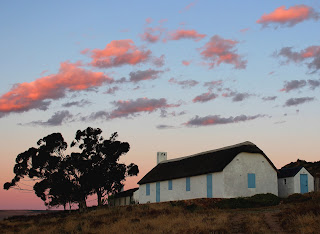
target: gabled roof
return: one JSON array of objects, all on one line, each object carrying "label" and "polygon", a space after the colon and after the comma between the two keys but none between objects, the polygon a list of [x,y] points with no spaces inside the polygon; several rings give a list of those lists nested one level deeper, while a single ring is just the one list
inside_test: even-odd
[{"label": "gabled roof", "polygon": [[301,166],[297,167],[289,168],[285,168],[279,169],[278,178],[294,177],[303,167]]},{"label": "gabled roof", "polygon": [[208,151],[185,157],[169,160],[164,161],[160,163],[156,166],[141,179],[137,184],[142,184],[154,182],[174,179],[193,176],[210,173],[223,171],[223,170],[239,153],[243,152],[254,153],[258,153],[262,154],[275,170],[277,171],[276,167],[273,164],[263,151],[254,144],[248,141],[242,143],[214,150]]},{"label": "gabled roof", "polygon": [[134,192],[138,190],[140,188],[135,188],[131,189],[124,191],[118,193],[114,195],[114,198],[119,198],[123,197],[132,196]]}]

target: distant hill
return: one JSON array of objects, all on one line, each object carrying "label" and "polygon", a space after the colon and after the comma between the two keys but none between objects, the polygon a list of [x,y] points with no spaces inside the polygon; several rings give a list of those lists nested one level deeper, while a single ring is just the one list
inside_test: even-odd
[{"label": "distant hill", "polygon": [[302,166],[308,170],[314,177],[320,177],[320,161],[312,162],[306,162],[308,161],[298,159],[296,162],[292,162],[282,167],[283,168],[290,168],[295,167]]}]

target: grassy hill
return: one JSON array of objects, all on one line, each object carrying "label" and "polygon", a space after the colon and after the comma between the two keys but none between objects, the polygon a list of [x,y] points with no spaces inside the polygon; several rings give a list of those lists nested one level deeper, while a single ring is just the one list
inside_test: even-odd
[{"label": "grassy hill", "polygon": [[272,194],[258,195],[248,198],[222,199],[200,199],[152,204],[146,204],[117,207],[112,207],[92,208],[85,212],[81,213],[74,211],[70,213],[66,212],[59,212],[34,216],[15,217],[0,222],[0,229],[2,233],[281,233],[317,233],[320,229],[320,193],[310,193],[302,195],[300,194],[295,194],[286,199],[280,199]]}]

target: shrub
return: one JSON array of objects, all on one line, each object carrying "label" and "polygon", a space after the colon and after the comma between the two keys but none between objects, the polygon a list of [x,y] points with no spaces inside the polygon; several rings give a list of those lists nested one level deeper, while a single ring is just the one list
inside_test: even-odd
[{"label": "shrub", "polygon": [[281,201],[282,199],[275,195],[270,193],[266,193],[268,194],[257,194],[253,196],[248,198],[248,200],[252,201],[254,203],[259,206],[273,206],[278,205]]},{"label": "shrub", "polygon": [[220,208],[236,209],[239,208],[251,208],[268,206],[272,206],[277,205],[279,204],[281,200],[278,196],[268,193],[266,194],[257,194],[251,197],[243,197],[233,198],[222,200],[217,203],[217,207]]},{"label": "shrub", "polygon": [[298,193],[293,193],[295,194],[289,195],[285,200],[284,198],[284,203],[292,203],[303,202],[307,201],[311,199],[311,197]]}]

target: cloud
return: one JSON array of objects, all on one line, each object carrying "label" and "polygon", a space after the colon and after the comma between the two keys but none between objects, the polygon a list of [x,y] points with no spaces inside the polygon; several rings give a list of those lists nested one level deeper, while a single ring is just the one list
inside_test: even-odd
[{"label": "cloud", "polygon": [[308,84],[313,91],[314,89],[320,87],[320,80],[308,80]]},{"label": "cloud", "polygon": [[90,65],[100,68],[105,68],[116,67],[124,65],[134,65],[145,62],[149,60],[151,56],[151,50],[146,50],[140,49],[136,46],[135,46],[133,41],[129,39],[123,40],[114,40],[109,43],[104,49],[94,49],[86,53],[92,54],[91,55],[92,60]]},{"label": "cloud", "polygon": [[232,91],[228,93],[223,93],[222,96],[225,97],[232,97],[232,101],[235,102],[239,102],[244,100],[250,97],[250,96],[254,96],[252,94],[246,93],[241,93]]},{"label": "cloud", "polygon": [[163,73],[163,71],[160,71],[149,69],[144,71],[139,70],[136,72],[130,72],[129,74],[131,83],[132,82],[139,82],[143,80],[153,80],[159,78],[159,74]]},{"label": "cloud", "polygon": [[293,90],[295,90],[300,89],[304,87],[309,86],[311,90],[313,90],[319,87],[320,87],[320,80],[314,80],[311,79],[307,80],[299,80],[285,81],[284,87],[279,91],[287,92],[287,93]]},{"label": "cloud", "polygon": [[300,63],[304,61],[308,61],[306,63],[309,69],[314,71],[311,72],[313,73],[320,69],[320,46],[310,46],[299,52],[296,52],[292,51],[292,47],[284,47],[278,52],[274,52],[273,56],[277,57],[277,56],[286,58],[285,63],[293,62],[298,63]]},{"label": "cloud", "polygon": [[135,116],[140,113],[143,112],[150,113],[155,111],[159,109],[164,109],[172,107],[177,107],[181,105],[179,104],[168,104],[166,98],[154,99],[143,98],[139,98],[135,100],[130,100],[124,101],[120,100],[111,103],[117,108],[110,112],[102,111],[101,111],[93,113],[89,116],[89,119],[94,119],[92,120],[98,119],[100,118],[109,120],[110,119],[120,118],[124,117]]},{"label": "cloud", "polygon": [[180,105],[168,104],[166,98],[154,99],[143,98],[139,98],[135,100],[121,101],[113,102],[113,103],[117,108],[110,113],[110,118],[115,118],[126,117],[130,115],[133,115],[140,112],[146,112],[150,113],[156,110],[163,108],[176,107]]},{"label": "cloud", "polygon": [[284,87],[279,91],[286,92],[287,92],[287,93],[293,90],[302,88],[306,86],[307,84],[308,83],[304,80],[294,80],[290,81],[285,81]]},{"label": "cloud", "polygon": [[153,64],[157,67],[161,67],[164,66],[165,62],[165,55],[161,55],[160,57],[153,57],[152,60]]},{"label": "cloud", "polygon": [[224,39],[217,35],[211,37],[210,41],[206,43],[204,47],[200,49],[200,53],[205,60],[209,60],[208,64],[210,68],[215,68],[213,67],[218,66],[222,63],[231,64],[233,65],[235,69],[245,69],[246,67],[247,61],[242,58],[243,57],[238,54],[237,53],[237,49],[235,49],[235,47],[238,43],[238,41],[236,41],[228,39]]},{"label": "cloud", "polygon": [[245,33],[249,31],[251,29],[249,28],[244,28],[240,30],[241,33]]},{"label": "cloud", "polygon": [[259,115],[250,116],[242,115],[233,117],[231,116],[228,118],[220,117],[220,115],[211,115],[203,117],[196,116],[192,119],[184,124],[186,126],[193,126],[197,127],[202,126],[214,125],[229,124],[234,123],[243,122],[256,119],[259,118],[265,117],[265,115],[257,114]]},{"label": "cloud", "polygon": [[313,101],[315,99],[312,97],[303,97],[301,98],[291,98],[286,101],[284,105],[285,106],[289,107],[290,106],[295,106],[303,104],[307,102]]},{"label": "cloud", "polygon": [[147,17],[145,21],[146,23],[147,24],[153,23],[152,22],[153,20],[150,16],[148,19]]},{"label": "cloud", "polygon": [[189,39],[193,39],[194,41],[198,41],[206,37],[206,34],[200,34],[195,30],[191,30],[180,29],[173,31],[169,33],[168,40],[172,40]]},{"label": "cloud", "polygon": [[173,78],[172,78],[167,82],[174,84],[180,85],[183,88],[190,88],[195,86],[199,84],[199,82],[195,80],[185,80],[179,81]]},{"label": "cloud", "polygon": [[184,66],[189,66],[191,62],[192,61],[189,61],[183,60],[182,63]]},{"label": "cloud", "polygon": [[74,106],[81,107],[91,104],[91,102],[87,100],[83,99],[79,101],[68,102],[61,105],[64,107],[70,107]]},{"label": "cloud", "polygon": [[46,121],[34,121],[29,123],[28,125],[33,125],[50,126],[61,126],[63,122],[66,122],[64,121],[73,117],[73,116],[69,111],[65,110],[66,111],[61,111],[55,112],[55,114],[50,118]]},{"label": "cloud", "polygon": [[54,100],[59,99],[65,96],[67,92],[72,91],[89,90],[101,86],[105,83],[112,83],[113,79],[100,72],[94,72],[83,69],[74,64],[67,62],[62,62],[58,73],[39,78],[32,82],[26,83],[28,82],[16,84],[12,87],[10,91],[4,94],[0,98],[0,113],[8,114],[14,112],[22,112],[34,109],[46,110],[50,104],[50,100]]},{"label": "cloud", "polygon": [[273,101],[278,97],[276,96],[269,96],[267,97],[262,97],[262,100],[265,101]]},{"label": "cloud", "polygon": [[186,11],[190,10],[190,8],[194,7],[198,1],[199,0],[196,0],[192,2],[186,6],[181,10],[180,9],[179,13],[182,13]]},{"label": "cloud", "polygon": [[221,81],[223,80],[217,80],[219,81],[215,81],[205,82],[204,85],[206,87],[208,87],[212,89],[213,88],[219,86],[221,86],[223,82]]},{"label": "cloud", "polygon": [[186,114],[186,113],[185,111],[177,112],[173,111],[168,113],[169,112],[165,109],[161,109],[160,116],[161,117],[163,118],[170,117],[180,116]]},{"label": "cloud", "polygon": [[207,102],[214,99],[218,97],[219,96],[215,94],[210,91],[206,93],[204,93],[202,94],[197,96],[192,100],[194,103],[198,102],[203,102],[201,103]]},{"label": "cloud", "polygon": [[159,41],[162,35],[165,30],[165,29],[160,26],[161,27],[157,27],[151,28],[153,27],[148,27],[144,29],[144,33],[140,35],[141,40],[144,41],[151,43],[155,43]]},{"label": "cloud", "polygon": [[268,26],[270,24],[291,27],[299,23],[309,19],[318,20],[319,18],[319,13],[318,13],[311,7],[304,5],[295,5],[297,6],[292,6],[287,9],[283,6],[279,7],[272,12],[268,14],[263,14],[261,18],[255,22],[259,24],[260,24],[264,27]]},{"label": "cloud", "polygon": [[105,94],[116,94],[114,93],[120,89],[118,86],[115,86],[108,89],[108,90],[103,93]]},{"label": "cloud", "polygon": [[171,129],[176,128],[174,126],[170,125],[165,125],[161,124],[163,125],[157,125],[156,128],[161,130],[166,129]]}]

